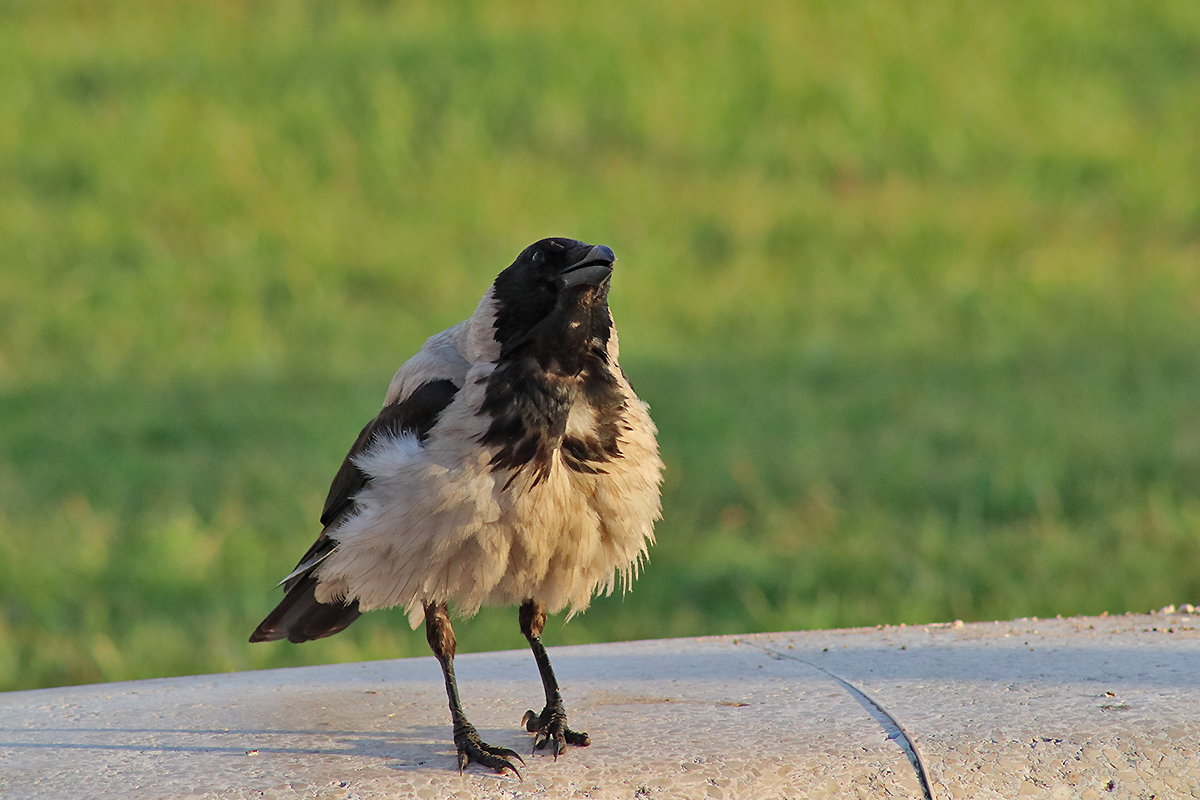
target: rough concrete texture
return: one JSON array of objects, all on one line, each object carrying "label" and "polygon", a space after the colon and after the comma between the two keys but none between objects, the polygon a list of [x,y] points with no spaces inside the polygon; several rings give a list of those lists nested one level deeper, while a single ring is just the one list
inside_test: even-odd
[{"label": "rough concrete texture", "polygon": [[[440,671],[432,658],[168,679],[0,694],[0,797],[9,798],[375,798],[574,797],[607,798],[1149,798],[1200,797],[1200,626],[1190,612],[808,632],[551,648],[573,726],[591,733],[591,748],[571,748],[556,761],[546,755],[527,756],[523,782],[471,766],[464,775],[457,771]],[[537,670],[527,651],[464,655],[455,661],[468,713],[486,741],[529,753],[532,738],[518,724],[525,709],[542,705]]]}]

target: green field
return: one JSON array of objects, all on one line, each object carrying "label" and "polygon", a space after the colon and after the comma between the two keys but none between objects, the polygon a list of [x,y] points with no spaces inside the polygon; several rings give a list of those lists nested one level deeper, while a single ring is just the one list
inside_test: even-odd
[{"label": "green field", "polygon": [[[370,613],[342,635],[307,645],[247,645],[248,634],[281,595],[274,587],[313,540],[327,483],[397,367],[429,335],[467,316],[494,276],[529,242],[553,234],[609,244],[619,256],[612,297],[626,370],[657,418],[667,470],[658,546],[631,594],[598,599],[586,615],[547,627],[549,644],[818,627],[1128,611],[1200,599],[1200,5],[1190,0],[1138,3],[642,2],[0,3],[0,689],[427,654],[399,611]],[[457,627],[461,651],[523,647],[514,609],[489,609]]]}]

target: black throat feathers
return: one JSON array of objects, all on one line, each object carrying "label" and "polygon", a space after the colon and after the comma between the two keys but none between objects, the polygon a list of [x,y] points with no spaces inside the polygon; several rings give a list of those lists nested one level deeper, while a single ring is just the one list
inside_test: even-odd
[{"label": "black throat feathers", "polygon": [[611,331],[611,320],[603,296],[561,305],[521,338],[521,344],[504,354],[502,337],[502,358],[486,381],[485,399],[480,411],[492,420],[480,443],[497,449],[489,462],[493,470],[513,470],[509,484],[522,469],[533,470],[533,486],[549,475],[556,452],[568,468],[581,473],[604,472],[602,465],[620,456],[619,439],[624,423],[625,398],[608,361],[607,346]]}]

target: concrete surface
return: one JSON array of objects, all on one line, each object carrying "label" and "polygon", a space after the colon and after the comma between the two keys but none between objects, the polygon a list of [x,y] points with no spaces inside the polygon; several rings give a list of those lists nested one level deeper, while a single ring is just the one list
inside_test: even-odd
[{"label": "concrete surface", "polygon": [[[992,798],[1200,798],[1200,624],[1188,613],[893,627],[550,648],[573,726],[591,733],[591,748],[571,748],[556,761],[547,755],[525,756],[524,780],[456,766],[440,672],[432,658],[153,680],[0,694],[0,797],[9,798],[309,798],[451,797],[730,798],[881,797]],[[463,655],[455,662],[468,713],[486,741],[529,753],[532,738],[518,724],[525,709],[542,706],[537,670],[528,651]]]}]

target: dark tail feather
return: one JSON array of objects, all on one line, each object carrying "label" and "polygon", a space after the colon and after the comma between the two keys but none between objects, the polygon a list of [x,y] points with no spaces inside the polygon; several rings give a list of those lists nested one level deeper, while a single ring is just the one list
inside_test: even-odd
[{"label": "dark tail feather", "polygon": [[347,604],[339,603],[321,603],[315,599],[316,578],[310,574],[302,577],[292,586],[285,597],[258,627],[250,637],[250,642],[272,641],[287,638],[290,642],[297,643],[330,636],[348,627],[361,613],[357,599]]}]

